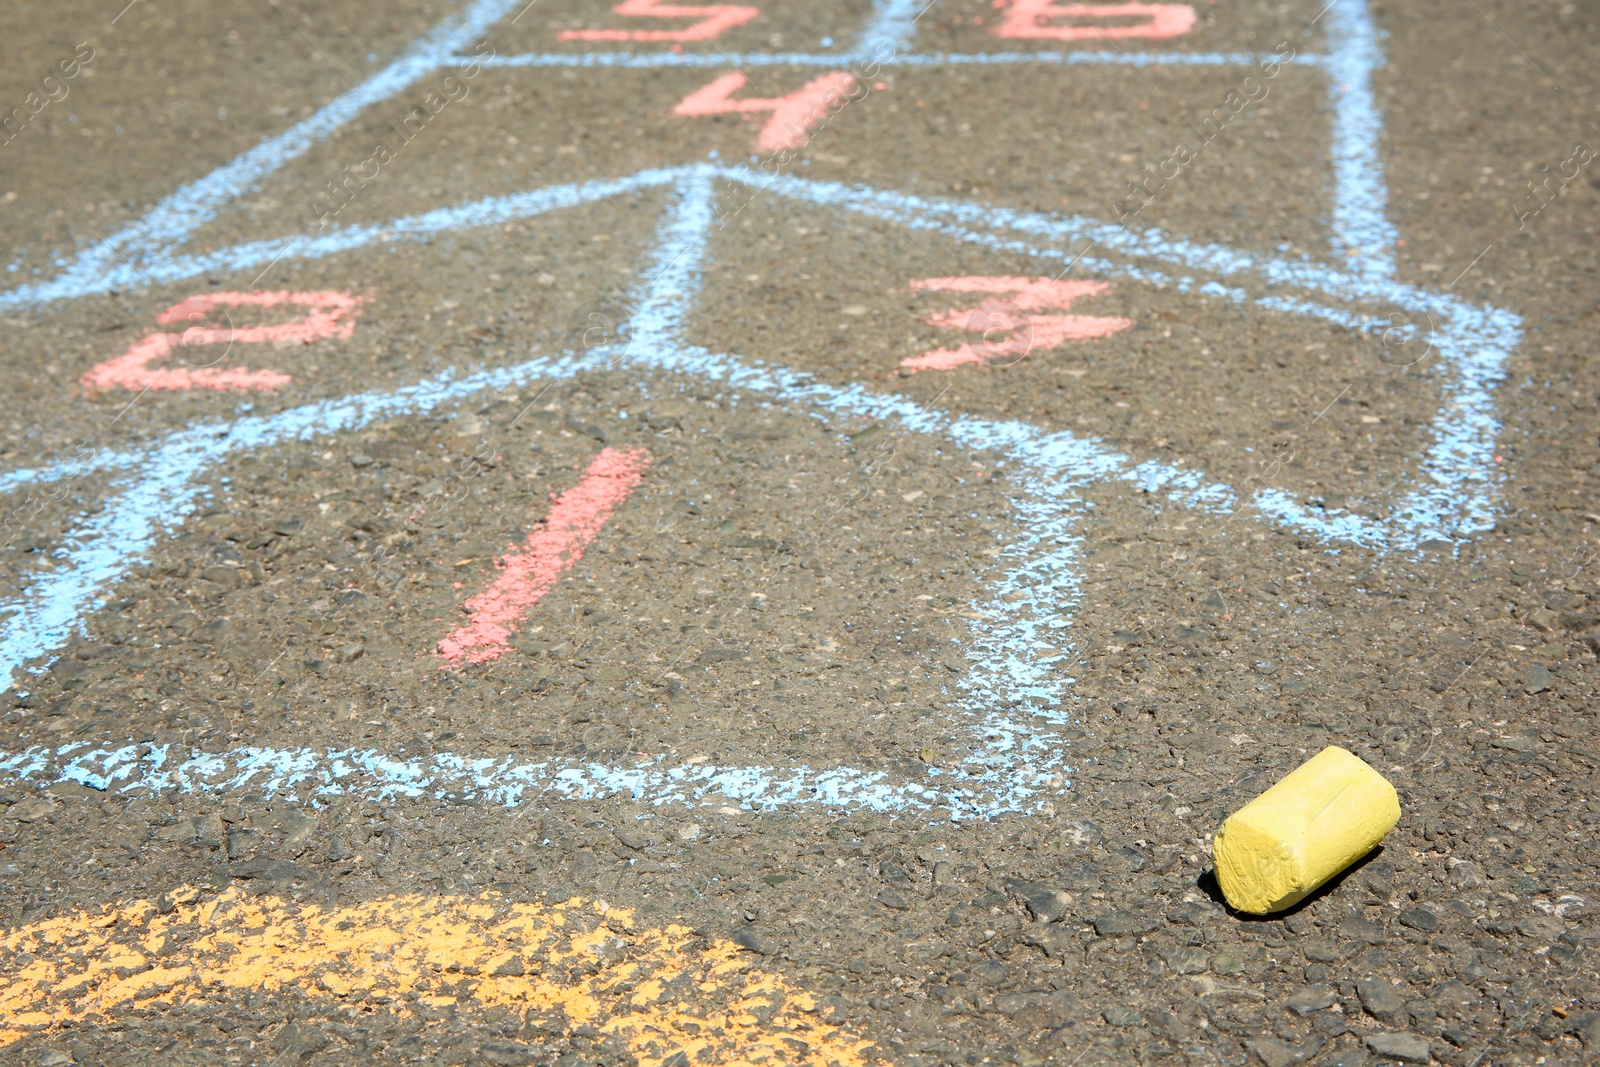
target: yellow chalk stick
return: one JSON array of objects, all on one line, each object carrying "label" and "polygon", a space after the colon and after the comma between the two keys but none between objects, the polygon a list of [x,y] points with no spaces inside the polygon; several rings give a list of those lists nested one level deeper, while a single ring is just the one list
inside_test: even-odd
[{"label": "yellow chalk stick", "polygon": [[1230,816],[1214,837],[1213,856],[1217,879],[1229,904],[1236,910],[1265,915],[1293,906],[1379,844],[1400,819],[1399,801],[1394,787],[1366,762],[1343,748],[1330,745]]}]

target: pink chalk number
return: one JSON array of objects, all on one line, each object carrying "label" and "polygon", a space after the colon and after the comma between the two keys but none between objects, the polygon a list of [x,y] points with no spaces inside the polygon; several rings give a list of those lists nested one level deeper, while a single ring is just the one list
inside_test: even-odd
[{"label": "pink chalk number", "polygon": [[731,113],[772,113],[758,136],[757,148],[764,151],[778,151],[803,147],[814,131],[829,119],[840,101],[849,94],[855,83],[854,75],[844,72],[832,72],[812,80],[798,90],[783,97],[733,99],[732,94],[745,86],[747,79],[743,73],[733,71],[719,77],[708,85],[684,98],[674,109],[674,115],[692,117]]},{"label": "pink chalk number", "polygon": [[900,366],[911,371],[952,370],[967,365],[1022,358],[1035,349],[1048,350],[1070,341],[1082,342],[1107,336],[1132,327],[1133,320],[1122,317],[1032,313],[1043,308],[1067,309],[1076,300],[1109,292],[1110,283],[1093,281],[1071,281],[1013,276],[964,276],[912,280],[913,292],[942,291],[965,293],[1016,294],[1008,299],[990,298],[974,309],[937,312],[924,319],[933,326],[981,334],[980,342],[932,350],[901,360]]},{"label": "pink chalk number", "polygon": [[[221,390],[268,390],[291,382],[291,376],[277,371],[207,366],[155,367],[151,364],[176,352],[189,356],[202,354],[212,346],[222,346],[212,363],[225,357],[233,344],[272,343],[276,345],[308,344],[321,339],[351,337],[363,298],[336,291],[300,292],[256,291],[196,294],[170,307],[156,319],[161,326],[187,321],[198,323],[181,332],[156,332],[136,342],[123,354],[98,364],[80,376],[80,384],[92,388],[106,388],[183,390],[206,388]],[[310,309],[303,318],[279,325],[246,327],[198,325],[219,308],[244,306],[269,307],[282,305],[302,306]]]},{"label": "pink chalk number", "polygon": [[760,8],[728,4],[683,6],[661,0],[626,0],[612,9],[615,14],[627,17],[670,19],[698,18],[702,20],[684,29],[668,30],[589,29],[561,31],[557,35],[557,40],[572,41],[695,42],[712,40],[728,30],[747,23],[760,15]]},{"label": "pink chalk number", "polygon": [[501,571],[488,588],[468,599],[463,606],[472,619],[439,642],[437,651],[452,665],[489,662],[511,650],[509,639],[520,627],[523,616],[553,587],[561,575],[580,561],[587,546],[597,537],[608,517],[641,481],[650,461],[647,449],[603,449],[590,464],[576,486],[557,497],[541,525],[535,526],[520,547],[514,546],[497,564]]},{"label": "pink chalk number", "polygon": [[1063,3],[1058,0],[1010,0],[993,34],[1006,38],[1069,40],[1091,40],[1141,38],[1171,38],[1190,32],[1197,23],[1196,11],[1191,5],[1130,2],[1097,4]]}]

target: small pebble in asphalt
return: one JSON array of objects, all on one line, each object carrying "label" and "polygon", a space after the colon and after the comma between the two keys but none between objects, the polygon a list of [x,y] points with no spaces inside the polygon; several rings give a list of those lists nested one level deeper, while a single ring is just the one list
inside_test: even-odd
[{"label": "small pebble in asphalt", "polygon": [[1160,919],[1147,913],[1137,913],[1126,911],[1115,911],[1092,920],[1097,934],[1103,937],[1134,936],[1152,932],[1161,925]]},{"label": "small pebble in asphalt", "polygon": [[1405,1002],[1397,989],[1388,980],[1381,978],[1366,978],[1357,982],[1357,991],[1364,1010],[1370,1015],[1386,1023],[1403,1025],[1405,1021]]},{"label": "small pebble in asphalt", "polygon": [[1524,690],[1530,695],[1546,691],[1551,687],[1552,677],[1549,669],[1541,664],[1536,664],[1528,669],[1528,680]]},{"label": "small pebble in asphalt", "polygon": [[1318,984],[1305,987],[1289,997],[1285,1004],[1291,1011],[1302,1015],[1331,1007],[1337,999],[1336,991],[1330,985]]},{"label": "small pebble in asphalt", "polygon": [[1258,1038],[1247,1042],[1248,1047],[1265,1067],[1288,1067],[1303,1060],[1299,1050],[1272,1038]]},{"label": "small pebble in asphalt", "polygon": [[1401,1032],[1368,1035],[1365,1039],[1366,1046],[1377,1055],[1402,1062],[1417,1063],[1428,1063],[1431,1057],[1429,1043],[1425,1037],[1412,1033]]},{"label": "small pebble in asphalt", "polygon": [[732,939],[735,943],[747,950],[763,956],[775,955],[779,950],[773,942],[759,935],[752,929],[748,927],[740,927],[733,932]]}]

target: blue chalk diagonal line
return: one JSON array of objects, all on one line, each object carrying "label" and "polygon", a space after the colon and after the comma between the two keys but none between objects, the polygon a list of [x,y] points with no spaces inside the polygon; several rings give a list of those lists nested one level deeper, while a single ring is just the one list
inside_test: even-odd
[{"label": "blue chalk diagonal line", "polygon": [[168,195],[140,219],[81,253],[67,269],[51,280],[0,294],[0,306],[42,303],[99,289],[82,289],[85,280],[102,276],[115,266],[138,265],[167,251],[217,215],[218,211],[371,107],[390,98],[436,70],[455,52],[469,46],[509,13],[517,0],[475,0],[463,11],[447,18],[434,30],[416,41],[383,70],[284,132],[266,140],[210,174]]}]

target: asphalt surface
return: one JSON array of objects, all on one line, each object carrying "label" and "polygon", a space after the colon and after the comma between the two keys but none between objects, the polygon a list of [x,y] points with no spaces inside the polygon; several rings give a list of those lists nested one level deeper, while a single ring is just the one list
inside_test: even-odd
[{"label": "asphalt surface", "polygon": [[[1594,716],[1600,648],[1600,377],[1593,366],[1600,133],[1589,113],[1598,13],[1583,4],[1196,3],[1073,15],[1033,3],[757,2],[711,40],[583,39],[583,30],[678,32],[722,8],[663,18],[571,2],[260,5],[71,2],[0,12],[0,218],[4,226],[0,439],[0,1062],[23,1064],[1141,1064],[1580,1063],[1600,1057],[1600,753]],[[1327,744],[1355,751],[1397,786],[1403,816],[1380,850],[1284,916],[1229,911],[1210,873],[1210,838],[1228,814]],[[1124,37],[1050,37],[1067,26],[1121,28]]]}]

